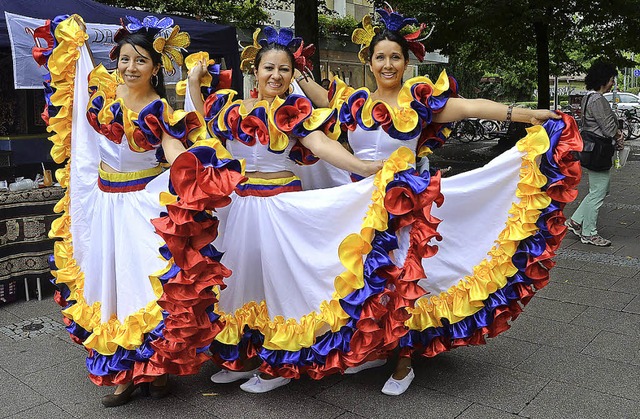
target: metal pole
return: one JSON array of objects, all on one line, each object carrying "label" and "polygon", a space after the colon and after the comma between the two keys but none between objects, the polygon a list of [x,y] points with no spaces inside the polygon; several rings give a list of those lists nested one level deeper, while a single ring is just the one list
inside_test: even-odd
[{"label": "metal pole", "polygon": [[625,67],[624,72],[623,90],[624,91],[628,90],[627,89],[627,72],[628,68]]},{"label": "metal pole", "polygon": [[558,110],[558,106],[559,102],[558,97],[558,77],[556,74],[554,77],[554,110]]}]

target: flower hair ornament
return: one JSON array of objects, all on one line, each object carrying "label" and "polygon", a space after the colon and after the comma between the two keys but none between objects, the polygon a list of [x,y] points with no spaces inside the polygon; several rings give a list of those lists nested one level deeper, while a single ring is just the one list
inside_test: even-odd
[{"label": "flower hair ornament", "polygon": [[361,45],[358,57],[362,63],[368,62],[369,50],[370,44],[374,36],[384,28],[390,31],[400,33],[406,26],[418,26],[418,30],[402,36],[406,39],[409,47],[419,61],[423,61],[426,51],[423,41],[429,37],[433,31],[433,26],[429,33],[425,36],[420,37],[427,25],[423,23],[418,25],[417,19],[403,16],[399,13],[393,11],[391,7],[387,4],[387,8],[380,8],[375,10],[379,18],[378,22],[374,24],[373,20],[371,15],[364,15],[362,22],[362,28],[356,28],[352,34],[352,42]]},{"label": "flower hair ornament", "polygon": [[[272,44],[278,44],[288,49],[293,53],[295,61],[294,66],[303,73],[311,71],[313,68],[310,58],[315,51],[315,46],[312,44],[305,46],[301,37],[295,37],[293,31],[289,28],[281,28],[280,32],[271,26],[267,26],[262,29],[256,29],[253,34],[253,44],[243,48],[241,55],[241,64],[240,66],[243,71],[251,71],[256,57],[258,53],[262,48]],[[262,32],[262,37],[259,36]]]},{"label": "flower hair ornament", "polygon": [[[116,43],[129,34],[145,31],[154,37],[153,46],[155,51],[161,54],[164,71],[168,74],[175,74],[174,62],[179,68],[184,62],[182,52],[186,50],[190,43],[190,39],[188,33],[184,32],[180,32],[180,27],[174,24],[173,18],[165,17],[160,19],[154,16],[148,16],[141,20],[131,16],[125,16],[129,23],[121,22],[122,26],[115,34],[114,39]],[[114,54],[117,47],[110,51],[110,58],[115,61],[118,57]]]}]

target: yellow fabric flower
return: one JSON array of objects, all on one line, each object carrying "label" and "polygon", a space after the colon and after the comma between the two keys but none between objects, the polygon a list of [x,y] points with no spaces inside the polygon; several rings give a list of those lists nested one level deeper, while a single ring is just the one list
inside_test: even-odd
[{"label": "yellow fabric flower", "polygon": [[368,59],[368,52],[370,43],[372,39],[379,30],[379,28],[372,25],[372,16],[368,14],[363,17],[362,24],[363,28],[356,28],[352,34],[352,40],[354,43],[362,45],[361,49],[358,54],[359,59],[362,63],[366,63]]},{"label": "yellow fabric flower", "polygon": [[254,31],[253,36],[253,45],[250,45],[244,48],[241,54],[241,64],[240,66],[242,71],[248,71],[252,68],[254,60],[257,55],[258,51],[262,48],[258,41],[258,36],[261,30],[259,28]]},{"label": "yellow fabric flower", "polygon": [[167,38],[163,36],[158,36],[154,41],[153,46],[156,51],[162,55],[162,61],[165,71],[172,75],[175,71],[172,61],[176,63],[179,67],[183,65],[183,57],[181,51],[186,49],[190,44],[190,39],[188,33],[184,32],[180,32],[180,27],[176,24]]}]

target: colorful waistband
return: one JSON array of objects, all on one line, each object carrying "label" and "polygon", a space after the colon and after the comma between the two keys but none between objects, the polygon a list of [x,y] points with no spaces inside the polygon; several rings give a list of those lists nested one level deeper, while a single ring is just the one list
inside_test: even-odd
[{"label": "colorful waistband", "polygon": [[98,186],[101,191],[112,193],[118,193],[138,191],[142,190],[149,182],[163,172],[161,165],[153,168],[135,172],[115,173],[107,172],[99,168]]},{"label": "colorful waistband", "polygon": [[235,192],[240,196],[247,196],[268,197],[277,195],[285,192],[302,191],[301,179],[296,176],[292,176],[290,177],[274,179],[253,178],[249,177],[245,182],[237,186]]}]

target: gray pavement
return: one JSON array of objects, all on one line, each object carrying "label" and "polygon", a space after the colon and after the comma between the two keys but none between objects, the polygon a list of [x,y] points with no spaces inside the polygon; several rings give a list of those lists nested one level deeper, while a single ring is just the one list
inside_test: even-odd
[{"label": "gray pavement", "polygon": [[[195,377],[172,377],[173,395],[159,401],[138,396],[128,405],[111,409],[103,409],[99,399],[111,389],[95,387],[86,376],[83,349],[70,341],[61,324],[59,311],[51,297],[38,301],[16,302],[0,306],[0,418],[106,418],[110,417],[199,418],[393,418],[397,417],[444,418],[631,418],[640,417],[640,198],[640,142],[634,142],[630,161],[624,169],[614,171],[611,192],[600,213],[600,234],[613,240],[611,248],[598,248],[582,244],[572,235],[567,236],[557,256],[550,284],[536,295],[510,330],[483,346],[460,348],[433,358],[415,361],[416,377],[413,386],[401,397],[389,397],[380,393],[380,388],[393,369],[391,365],[349,376],[335,376],[319,381],[304,378],[267,394],[255,395],[242,392],[237,384],[215,385],[208,380],[216,367],[208,365]],[[439,165],[456,164],[456,160],[440,158]],[[487,153],[485,144],[469,152]],[[585,195],[585,181],[580,186],[580,199]],[[567,214],[572,214],[577,204],[567,206]]]}]

